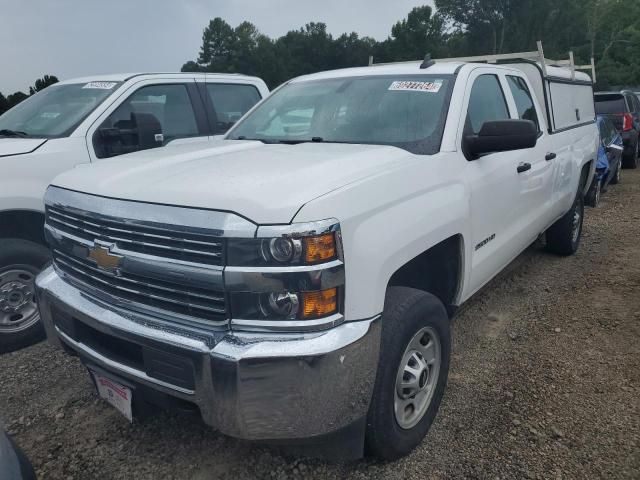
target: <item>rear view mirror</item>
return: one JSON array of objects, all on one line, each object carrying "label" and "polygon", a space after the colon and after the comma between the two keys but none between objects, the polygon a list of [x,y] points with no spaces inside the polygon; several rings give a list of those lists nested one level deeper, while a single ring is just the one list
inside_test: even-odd
[{"label": "rear view mirror", "polygon": [[166,140],[162,130],[162,125],[154,115],[146,113],[131,113],[128,119],[123,119],[118,121],[112,126],[100,127],[95,133],[93,137],[93,144],[98,158],[104,158],[111,157],[127,153],[163,146]]},{"label": "rear view mirror", "polygon": [[481,155],[490,153],[532,148],[536,145],[538,136],[538,131],[535,123],[529,120],[502,120],[498,121],[485,122],[477,135],[468,135],[464,137],[463,144],[463,149],[466,156],[470,159],[476,159]]}]

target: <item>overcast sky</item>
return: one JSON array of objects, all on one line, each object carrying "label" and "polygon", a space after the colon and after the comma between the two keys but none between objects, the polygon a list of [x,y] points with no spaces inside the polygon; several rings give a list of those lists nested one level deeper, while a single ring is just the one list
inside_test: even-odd
[{"label": "overcast sky", "polygon": [[201,44],[202,31],[210,19],[219,16],[234,26],[245,20],[251,21],[262,32],[272,37],[277,37],[310,21],[324,21],[333,35],[352,31],[381,40],[389,36],[392,24],[405,17],[412,8],[419,5],[432,4],[432,0],[108,0],[0,0],[0,91],[6,95],[17,90],[27,91],[37,78],[45,74],[53,74],[63,79],[95,74],[146,71],[178,71],[184,62],[196,58]]}]

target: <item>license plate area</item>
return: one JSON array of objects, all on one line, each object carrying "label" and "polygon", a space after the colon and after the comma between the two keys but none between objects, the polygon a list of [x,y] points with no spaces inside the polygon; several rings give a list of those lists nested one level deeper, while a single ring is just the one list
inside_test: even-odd
[{"label": "license plate area", "polygon": [[132,398],[133,390],[126,386],[107,376],[89,369],[90,374],[93,378],[97,391],[98,395],[122,414],[129,422],[133,422],[132,405]]}]

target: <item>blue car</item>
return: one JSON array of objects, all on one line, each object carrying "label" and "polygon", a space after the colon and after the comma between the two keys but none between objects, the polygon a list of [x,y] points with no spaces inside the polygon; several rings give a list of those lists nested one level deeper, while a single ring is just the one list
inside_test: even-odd
[{"label": "blue car", "polygon": [[612,122],[606,117],[599,115],[597,117],[597,123],[600,135],[600,139],[596,169],[592,184],[585,199],[585,203],[590,206],[595,207],[599,204],[601,193],[606,192],[608,185],[619,183],[622,166],[622,156],[624,149],[622,137]]}]

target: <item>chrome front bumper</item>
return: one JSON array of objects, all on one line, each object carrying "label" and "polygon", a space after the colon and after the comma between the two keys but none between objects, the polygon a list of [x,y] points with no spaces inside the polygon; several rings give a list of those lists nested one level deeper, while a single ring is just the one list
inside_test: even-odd
[{"label": "chrome front bumper", "polygon": [[[78,353],[83,360],[130,382],[197,405],[205,422],[227,435],[250,440],[287,440],[308,438],[330,434],[362,420],[366,415],[373,390],[378,362],[381,326],[379,318],[344,323],[327,331],[301,334],[285,333],[280,334],[240,333],[227,330],[198,334],[179,332],[170,328],[161,328],[130,312],[120,312],[91,298],[60,278],[53,268],[49,266],[37,279],[37,295],[41,314],[49,342],[61,348],[62,344]],[[179,373],[190,381],[171,381],[171,375],[157,374],[148,362],[160,362],[166,367],[172,357]],[[83,335],[71,333],[79,330],[95,336],[93,342],[85,341]],[[132,351],[140,352],[134,359]]]}]

